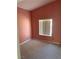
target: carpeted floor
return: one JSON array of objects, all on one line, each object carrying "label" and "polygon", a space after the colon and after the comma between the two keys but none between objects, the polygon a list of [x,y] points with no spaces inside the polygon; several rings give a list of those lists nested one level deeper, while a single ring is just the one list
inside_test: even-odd
[{"label": "carpeted floor", "polygon": [[33,40],[29,41],[26,43],[20,46],[21,54],[21,59],[61,59],[61,47],[56,46],[56,45],[44,43],[45,42],[41,42],[37,40]]}]

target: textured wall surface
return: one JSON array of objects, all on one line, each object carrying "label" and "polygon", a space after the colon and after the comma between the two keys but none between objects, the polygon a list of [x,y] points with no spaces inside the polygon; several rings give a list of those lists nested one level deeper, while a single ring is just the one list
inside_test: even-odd
[{"label": "textured wall surface", "polygon": [[20,41],[19,39],[20,43],[26,40],[26,39],[31,37],[31,21],[30,12],[26,10],[24,10],[20,8],[18,8],[17,11],[17,16],[18,20],[17,18],[18,26],[18,31],[19,37]]},{"label": "textured wall surface", "polygon": [[[31,16],[32,14],[32,23],[31,21],[32,25],[32,38],[40,39],[41,40],[45,40],[53,42],[60,43],[61,39],[61,1],[60,0],[56,0],[56,1],[44,6],[32,11],[31,14],[32,12]],[[51,36],[53,37],[40,36],[39,33],[39,19],[42,18],[52,18],[54,22],[54,28],[53,26],[54,30],[53,28],[54,34]]]}]

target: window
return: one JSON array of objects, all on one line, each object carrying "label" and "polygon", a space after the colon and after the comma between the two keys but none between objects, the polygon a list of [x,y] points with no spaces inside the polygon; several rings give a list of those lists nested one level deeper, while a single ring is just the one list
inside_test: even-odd
[{"label": "window", "polygon": [[53,26],[52,21],[54,20],[50,19],[40,19],[39,22],[39,35],[48,36],[52,36],[52,24]]}]

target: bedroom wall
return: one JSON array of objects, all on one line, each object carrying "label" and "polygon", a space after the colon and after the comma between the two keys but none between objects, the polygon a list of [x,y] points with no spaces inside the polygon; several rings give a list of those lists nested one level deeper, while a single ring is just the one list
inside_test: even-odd
[{"label": "bedroom wall", "polygon": [[31,37],[31,19],[30,12],[26,10],[20,9],[22,8],[17,8],[17,16],[18,28],[19,41],[20,43],[26,40],[26,39]]},{"label": "bedroom wall", "polygon": [[[32,11],[31,13],[32,19],[31,24],[32,22],[32,38],[35,38],[41,40],[49,41],[55,43],[60,43],[61,41],[61,1],[60,0],[56,0],[56,1],[44,6]],[[54,21],[54,34],[51,36],[53,37],[41,36],[37,33],[39,33],[39,23],[38,22],[40,18],[52,18]]]}]

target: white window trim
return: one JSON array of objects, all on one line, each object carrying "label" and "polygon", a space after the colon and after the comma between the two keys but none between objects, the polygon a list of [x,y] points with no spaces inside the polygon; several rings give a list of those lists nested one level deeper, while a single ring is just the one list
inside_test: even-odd
[{"label": "white window trim", "polygon": [[54,19],[45,19],[47,20],[43,19],[41,19],[40,18],[39,23],[45,21],[50,21],[50,35],[40,33],[40,32],[39,30],[39,35],[48,36],[52,36],[53,32],[52,32],[53,20]]}]

